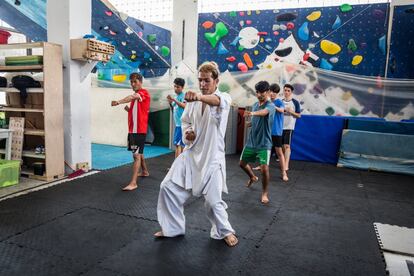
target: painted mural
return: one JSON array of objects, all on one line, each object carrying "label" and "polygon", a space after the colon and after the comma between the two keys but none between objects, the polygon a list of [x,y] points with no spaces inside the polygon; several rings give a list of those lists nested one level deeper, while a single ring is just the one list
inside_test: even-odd
[{"label": "painted mural", "polygon": [[369,76],[384,76],[386,57],[386,40],[389,4],[352,5],[344,4],[336,7],[306,8],[272,10],[238,11],[219,13],[204,13],[199,15],[198,40],[198,62],[201,63],[206,60],[213,60],[218,63],[221,71],[245,71],[271,67],[269,60],[284,61],[291,63],[310,65],[324,69]]},{"label": "painted mural", "polygon": [[414,79],[414,54],[413,56],[414,48],[414,5],[408,5],[406,6],[398,6],[394,7],[394,11],[392,27],[390,50],[390,55],[388,69],[388,77],[397,78]]}]

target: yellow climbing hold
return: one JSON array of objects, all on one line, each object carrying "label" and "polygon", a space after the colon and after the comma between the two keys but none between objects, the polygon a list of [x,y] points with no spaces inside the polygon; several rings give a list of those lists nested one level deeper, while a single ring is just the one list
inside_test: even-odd
[{"label": "yellow climbing hold", "polygon": [[342,96],[342,100],[346,101],[351,99],[352,97],[352,92],[348,91],[346,91]]},{"label": "yellow climbing hold", "polygon": [[249,9],[247,12],[247,15],[251,15],[252,13],[251,9],[250,11]]},{"label": "yellow climbing hold", "polygon": [[363,59],[364,58],[360,55],[357,55],[353,57],[352,61],[352,65],[355,66],[361,63]]},{"label": "yellow climbing hold", "polygon": [[259,53],[259,51],[258,50],[254,50],[254,55],[258,55]]},{"label": "yellow climbing hold", "polygon": [[320,47],[324,53],[331,55],[334,55],[340,52],[341,51],[341,47],[337,44],[331,41],[327,40],[322,40],[320,44]]},{"label": "yellow climbing hold", "polygon": [[112,80],[116,82],[124,82],[127,78],[128,77],[124,74],[120,74],[122,75],[113,75]]},{"label": "yellow climbing hold", "polygon": [[310,21],[314,21],[318,20],[321,16],[321,11],[315,11],[313,12],[306,17],[306,19]]},{"label": "yellow climbing hold", "polygon": [[260,43],[263,43],[264,42],[264,38],[262,36],[260,39]]},{"label": "yellow climbing hold", "polygon": [[272,65],[270,64],[269,64],[265,67],[268,69],[272,69]]}]

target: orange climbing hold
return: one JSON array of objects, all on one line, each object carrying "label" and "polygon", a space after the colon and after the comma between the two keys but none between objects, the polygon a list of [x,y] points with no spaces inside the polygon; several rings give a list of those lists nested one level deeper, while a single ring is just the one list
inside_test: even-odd
[{"label": "orange climbing hold", "polygon": [[204,29],[208,29],[212,27],[213,27],[214,23],[210,21],[205,21],[202,25],[202,27],[206,28]]},{"label": "orange climbing hold", "polygon": [[243,57],[246,64],[249,68],[253,68],[253,63],[248,53],[244,53]]}]

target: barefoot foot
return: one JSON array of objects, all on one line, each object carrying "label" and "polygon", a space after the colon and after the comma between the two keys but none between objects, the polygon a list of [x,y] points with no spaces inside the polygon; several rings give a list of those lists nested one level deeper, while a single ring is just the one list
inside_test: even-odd
[{"label": "barefoot foot", "polygon": [[282,175],[282,180],[286,182],[289,180],[289,179],[286,172],[285,171]]},{"label": "barefoot foot", "polygon": [[164,236],[162,231],[157,231],[159,232],[154,233],[154,237],[159,238],[165,237]]},{"label": "barefoot foot", "polygon": [[256,176],[252,176],[254,177],[250,178],[246,185],[248,187],[250,187],[253,183],[258,181],[258,177]]},{"label": "barefoot foot", "polygon": [[138,172],[138,177],[148,177],[149,176],[149,172],[140,172],[139,174]]},{"label": "barefoot foot", "polygon": [[237,245],[238,244],[238,240],[236,236],[233,234],[231,234],[227,236],[224,239],[224,240],[229,247],[233,247]]},{"label": "barefoot foot", "polygon": [[121,190],[126,191],[131,191],[137,189],[138,186],[137,186],[136,182],[132,182],[130,183]]},{"label": "barefoot foot", "polygon": [[269,202],[268,194],[266,193],[262,193],[261,202],[264,204],[270,203]]}]

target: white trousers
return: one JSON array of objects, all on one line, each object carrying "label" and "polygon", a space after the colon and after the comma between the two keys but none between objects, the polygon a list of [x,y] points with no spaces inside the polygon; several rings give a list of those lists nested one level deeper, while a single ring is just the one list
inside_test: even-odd
[{"label": "white trousers", "polygon": [[[168,179],[163,181],[161,184],[158,200],[157,213],[158,221],[162,229],[163,235],[167,237],[172,237],[185,234],[185,225],[184,204],[191,195],[191,191],[186,190]],[[221,195],[222,180],[221,175],[218,173],[213,174],[206,185],[205,194],[203,194],[205,201],[204,205],[205,205],[207,216],[212,225],[210,233],[211,238],[216,239],[222,239],[231,234],[235,233],[228,220],[228,215],[226,211],[227,207],[226,203],[222,200]]]}]

